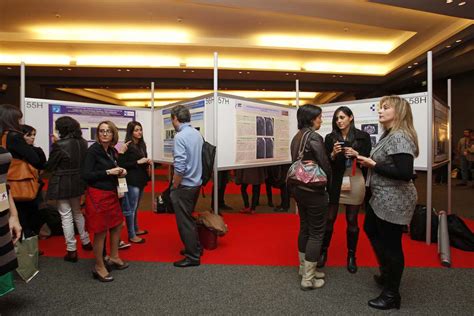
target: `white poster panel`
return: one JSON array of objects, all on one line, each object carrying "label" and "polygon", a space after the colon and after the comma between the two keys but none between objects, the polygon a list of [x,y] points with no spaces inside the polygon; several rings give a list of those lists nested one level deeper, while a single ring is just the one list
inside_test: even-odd
[{"label": "white poster panel", "polygon": [[[380,98],[370,99],[336,103],[321,106],[323,110],[323,124],[318,132],[324,137],[332,131],[332,120],[334,112],[339,106],[347,106],[353,111],[356,128],[363,130],[370,134],[373,147],[377,143],[384,131],[382,127],[378,122],[378,110]],[[411,106],[414,122],[414,126],[418,136],[419,147],[420,151],[419,156],[415,159],[414,164],[415,169],[420,170],[427,170],[427,144],[426,142],[428,129],[427,116],[427,92],[413,94],[401,95],[401,97],[405,98]]]},{"label": "white poster panel", "polygon": [[[109,120],[115,123],[119,130],[119,144],[125,140],[127,123],[135,119],[142,124],[144,132],[144,139],[147,144],[151,144],[151,113],[150,109],[127,108],[120,106],[64,101],[26,98],[25,117],[25,124],[33,126],[37,130],[36,145],[43,149],[48,158],[51,147],[51,135],[56,134],[55,127],[55,120],[62,116],[69,116],[74,118],[81,124],[81,128],[84,138],[88,141],[89,145],[94,142],[98,123],[105,120]],[[148,154],[151,158],[150,146],[148,146]]]}]

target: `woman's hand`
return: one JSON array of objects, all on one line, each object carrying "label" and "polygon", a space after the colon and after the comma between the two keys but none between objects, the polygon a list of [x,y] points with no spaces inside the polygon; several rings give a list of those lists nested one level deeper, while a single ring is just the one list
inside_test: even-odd
[{"label": "woman's hand", "polygon": [[364,167],[371,168],[375,167],[376,163],[375,161],[370,158],[358,155],[357,158],[358,163],[362,166]]},{"label": "woman's hand", "polygon": [[128,147],[131,142],[132,141],[129,141],[125,143],[121,146],[119,153],[121,154],[124,154],[128,149]]},{"label": "woman's hand", "polygon": [[118,167],[117,167],[110,169],[106,170],[108,176],[109,175],[123,176],[123,173],[127,174],[126,169]]},{"label": "woman's hand", "polygon": [[144,157],[140,159],[137,162],[137,164],[147,164],[151,165],[151,159]]},{"label": "woman's hand", "polygon": [[344,153],[346,158],[356,157],[360,154],[358,152],[351,147],[345,147],[344,149]]},{"label": "woman's hand", "polygon": [[10,214],[9,223],[9,227],[12,238],[13,244],[17,244],[15,243],[21,238],[22,228],[19,222],[18,216]]},{"label": "woman's hand", "polygon": [[340,142],[335,142],[333,146],[332,155],[335,156],[339,153],[342,152],[342,146]]}]

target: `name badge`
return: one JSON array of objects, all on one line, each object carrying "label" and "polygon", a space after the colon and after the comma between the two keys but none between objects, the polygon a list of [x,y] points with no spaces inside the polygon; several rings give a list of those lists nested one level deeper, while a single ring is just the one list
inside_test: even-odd
[{"label": "name badge", "polygon": [[350,176],[344,176],[342,181],[341,190],[342,191],[351,191],[351,187]]},{"label": "name badge", "polygon": [[1,183],[3,184],[0,184],[0,212],[2,212],[8,210],[10,206],[9,205],[9,200],[8,195],[7,188],[5,183]]},{"label": "name badge", "polygon": [[128,188],[126,180],[126,178],[118,178],[118,185],[117,190],[119,197],[123,197],[124,195],[124,193],[128,192]]}]

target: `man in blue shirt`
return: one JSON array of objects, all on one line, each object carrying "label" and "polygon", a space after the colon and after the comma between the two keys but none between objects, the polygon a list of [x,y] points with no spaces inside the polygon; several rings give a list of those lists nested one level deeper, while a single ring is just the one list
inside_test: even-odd
[{"label": "man in blue shirt", "polygon": [[177,267],[188,267],[200,265],[201,247],[199,240],[196,224],[192,216],[193,211],[197,201],[201,184],[202,168],[202,153],[203,139],[200,133],[196,129],[191,126],[190,121],[191,117],[189,109],[183,105],[178,105],[172,108],[171,113],[172,124],[177,132],[174,138],[173,163],[174,169],[173,182],[170,195],[171,202],[175,211],[178,230],[182,241],[185,247],[183,253],[185,258],[173,264]]}]

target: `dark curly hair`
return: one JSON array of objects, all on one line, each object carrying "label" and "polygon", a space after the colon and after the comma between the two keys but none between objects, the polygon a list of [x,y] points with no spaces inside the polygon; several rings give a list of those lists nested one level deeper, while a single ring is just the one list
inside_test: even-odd
[{"label": "dark curly hair", "polygon": [[59,137],[62,138],[68,137],[77,138],[82,138],[82,133],[81,128],[79,122],[74,119],[74,118],[68,116],[64,116],[59,118],[55,121],[56,129],[59,133]]}]

